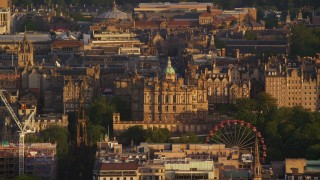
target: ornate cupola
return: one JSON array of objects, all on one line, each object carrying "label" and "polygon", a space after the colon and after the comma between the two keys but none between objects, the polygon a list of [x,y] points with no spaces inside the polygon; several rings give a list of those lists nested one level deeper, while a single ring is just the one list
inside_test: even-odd
[{"label": "ornate cupola", "polygon": [[166,80],[170,80],[174,82],[175,82],[176,78],[176,74],[174,68],[172,66],[171,61],[169,56],[168,59],[167,66],[164,72],[165,78]]}]

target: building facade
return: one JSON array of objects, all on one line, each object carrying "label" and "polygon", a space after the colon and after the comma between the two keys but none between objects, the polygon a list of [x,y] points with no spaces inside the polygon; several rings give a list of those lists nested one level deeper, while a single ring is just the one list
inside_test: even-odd
[{"label": "building facade", "polygon": [[17,51],[18,57],[18,66],[21,67],[29,66],[33,66],[34,62],[34,56],[33,58],[34,52],[33,46],[32,44],[27,38],[26,33],[22,41],[19,42]]},{"label": "building facade", "polygon": [[186,83],[192,84],[197,83],[197,79],[205,79],[207,90],[207,97],[209,105],[220,104],[224,104],[235,103],[237,99],[242,98],[250,98],[250,92],[251,88],[250,77],[247,68],[236,65],[230,65],[226,67],[218,67],[215,60],[213,64],[212,71],[205,68],[204,73],[198,73],[198,66],[189,65],[188,69],[186,71]]},{"label": "building facade", "polygon": [[315,71],[314,65],[308,61],[304,61],[301,63],[297,61],[287,62],[286,63],[276,62],[272,63],[271,60],[265,67],[265,91],[271,95],[277,100],[277,105],[280,107],[289,107],[300,106],[306,109],[313,111],[319,111],[319,86],[320,76],[319,72]]},{"label": "building facade", "polygon": [[158,77],[150,78],[146,78],[136,77],[138,83],[132,87],[132,115],[133,119],[155,122],[156,121],[177,121],[181,120],[190,121],[202,121],[206,120],[208,108],[206,80],[199,79],[197,85],[185,85],[182,78],[177,79],[175,71],[171,64],[171,60],[169,58],[167,67],[165,70],[163,78],[159,79]]},{"label": "building facade", "polygon": [[11,13],[9,9],[4,7],[1,7],[2,6],[9,6],[3,2],[3,1],[7,1],[5,0],[1,1],[0,4],[1,2],[0,7],[0,34],[10,34],[11,32]]}]

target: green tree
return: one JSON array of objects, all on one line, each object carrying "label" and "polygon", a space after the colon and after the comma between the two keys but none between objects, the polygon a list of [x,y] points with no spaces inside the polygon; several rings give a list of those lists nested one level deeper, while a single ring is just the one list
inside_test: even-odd
[{"label": "green tree", "polygon": [[167,143],[169,142],[170,134],[169,130],[166,128],[153,128],[155,129],[148,128],[146,132],[146,137],[147,137],[146,141],[152,143]]},{"label": "green tree", "polygon": [[57,144],[57,150],[58,154],[62,154],[60,155],[67,154],[68,152],[68,133],[67,128],[62,127],[58,126],[49,126],[48,128],[40,132],[40,138],[41,138],[43,142],[56,142]]},{"label": "green tree", "polygon": [[314,29],[306,27],[302,25],[300,25],[292,28],[292,32],[291,41],[292,41],[291,52],[293,56],[297,55],[302,56],[314,56],[318,51],[319,53],[320,45],[320,37],[319,28]]},{"label": "green tree", "polygon": [[89,117],[89,119],[92,123],[94,125],[100,125],[104,127],[106,129],[108,129],[109,126],[109,128],[112,133],[112,123],[113,113],[116,112],[116,106],[113,104],[111,102],[107,97],[101,97],[93,102],[88,109],[87,113]]},{"label": "green tree", "polygon": [[96,145],[97,142],[101,140],[104,136],[104,134],[106,130],[103,126],[99,125],[94,125],[90,122],[88,122],[87,125],[87,136],[88,140],[87,138],[89,144],[92,145]]},{"label": "green tree", "polygon": [[239,99],[236,101],[235,108],[237,113],[236,116],[237,118],[253,124],[255,124],[257,119],[257,114],[256,103],[253,99],[247,98],[242,98],[244,99]]},{"label": "green tree", "polygon": [[126,131],[121,134],[120,138],[122,143],[127,146],[131,144],[131,141],[133,141],[136,146],[142,142],[146,142],[147,138],[147,131],[141,126],[133,126],[129,128]]},{"label": "green tree", "polygon": [[277,28],[278,26],[278,18],[275,13],[272,13],[270,14],[264,19],[265,23],[265,27],[269,29],[273,29],[274,27]]},{"label": "green tree", "polygon": [[311,146],[307,149],[306,158],[310,160],[319,160],[320,158],[320,144],[315,144]]},{"label": "green tree", "polygon": [[255,99],[257,107],[256,105],[256,107],[258,111],[262,111],[262,113],[270,112],[270,111],[275,109],[277,108],[276,99],[271,96],[271,95],[264,92],[262,92],[258,94]]}]

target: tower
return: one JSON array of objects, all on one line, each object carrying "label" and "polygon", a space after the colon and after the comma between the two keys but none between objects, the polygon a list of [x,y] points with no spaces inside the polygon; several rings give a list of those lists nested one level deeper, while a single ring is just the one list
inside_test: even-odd
[{"label": "tower", "polygon": [[172,67],[170,57],[168,57],[168,61],[167,66],[164,73],[165,73],[165,79],[168,80],[172,80],[170,81],[175,82],[176,78],[176,76],[174,68]]},{"label": "tower", "polygon": [[211,38],[209,45],[210,50],[211,49],[215,49],[215,44],[214,39],[215,41],[214,36],[212,33]]},{"label": "tower", "polygon": [[261,166],[259,154],[259,148],[257,135],[256,134],[255,143],[254,155],[253,170],[253,180],[260,180],[262,179],[261,172]]},{"label": "tower", "polygon": [[290,11],[289,13],[289,10],[286,18],[286,23],[291,23]]},{"label": "tower", "polygon": [[19,42],[17,51],[18,57],[18,66],[21,67],[29,66],[33,66],[34,62],[34,58],[33,55],[34,51],[32,43],[27,39],[26,32],[23,39],[24,40]]},{"label": "tower", "polygon": [[297,20],[302,20],[303,18],[302,14],[302,10],[300,9],[297,16]]},{"label": "tower", "polygon": [[87,138],[86,123],[86,119],[84,109],[83,103],[83,99],[81,94],[80,92],[79,102],[79,106],[77,124],[77,146],[80,147],[85,147],[87,144]]}]

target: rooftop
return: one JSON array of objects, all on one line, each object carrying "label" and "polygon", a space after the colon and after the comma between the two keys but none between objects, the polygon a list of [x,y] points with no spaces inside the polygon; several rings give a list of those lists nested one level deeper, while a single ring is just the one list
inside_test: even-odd
[{"label": "rooftop", "polygon": [[98,169],[103,170],[137,170],[138,168],[138,164],[136,163],[101,163],[98,165]]}]

